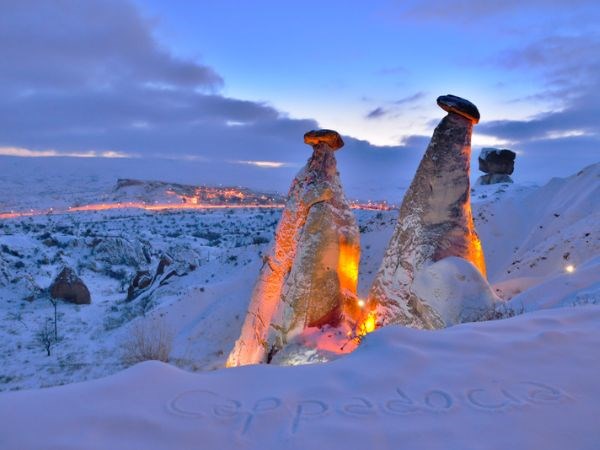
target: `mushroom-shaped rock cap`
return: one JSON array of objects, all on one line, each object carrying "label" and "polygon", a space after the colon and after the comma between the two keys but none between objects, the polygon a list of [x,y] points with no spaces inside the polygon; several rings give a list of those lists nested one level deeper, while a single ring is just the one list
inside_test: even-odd
[{"label": "mushroom-shaped rock cap", "polygon": [[473,124],[477,124],[480,119],[480,114],[476,106],[469,101],[460,97],[448,94],[437,98],[437,104],[443,109],[448,112],[454,112],[470,120]]},{"label": "mushroom-shaped rock cap", "polygon": [[344,146],[344,143],[341,137],[336,131],[325,129],[319,130],[312,130],[304,134],[304,143],[313,146],[323,143],[327,144],[331,149],[335,151]]}]

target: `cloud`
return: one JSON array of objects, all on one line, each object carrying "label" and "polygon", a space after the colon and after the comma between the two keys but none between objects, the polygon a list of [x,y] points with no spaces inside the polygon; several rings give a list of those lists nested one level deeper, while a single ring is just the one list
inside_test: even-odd
[{"label": "cloud", "polygon": [[132,2],[112,0],[13,1],[1,0],[0,31],[0,140],[0,146],[60,153],[100,155],[108,151],[147,157],[200,157],[210,160],[298,161],[298,154],[280,151],[289,143],[290,136],[296,137],[317,126],[314,120],[292,120],[267,104],[225,97],[218,92],[224,81],[214,69],[198,61],[175,56],[154,38],[153,21],[142,16]]},{"label": "cloud", "polygon": [[481,131],[503,138],[520,141],[543,139],[553,134],[564,134],[574,130],[580,130],[579,134],[600,135],[600,124],[597,119],[600,115],[600,62],[597,57],[600,52],[600,36],[584,34],[577,36],[554,35],[532,42],[517,49],[507,50],[496,60],[496,64],[509,70],[537,70],[545,83],[543,89],[535,95],[535,99],[545,99],[548,103],[556,105],[556,109],[542,113],[524,121],[504,120],[485,123],[480,126]]},{"label": "cloud", "polygon": [[404,97],[396,101],[388,102],[388,106],[382,107],[384,106],[377,107],[373,109],[365,115],[365,118],[371,120],[375,119],[379,119],[390,116],[395,117],[399,116],[401,112],[401,107],[406,107],[413,104],[419,100],[425,97],[426,94],[423,92],[417,92],[417,93]]},{"label": "cloud", "polygon": [[96,151],[76,152],[59,152],[55,150],[32,150],[23,148],[7,147],[0,147],[0,156],[12,156],[34,158],[61,157],[82,158],[96,158],[100,157],[105,158],[130,158],[134,156],[112,151],[94,152]]},{"label": "cloud", "polygon": [[70,88],[74,86],[83,87],[109,87],[124,83],[153,84],[167,87],[216,88],[222,84],[222,78],[211,68],[197,62],[176,57],[160,46],[152,35],[153,30],[151,21],[142,17],[130,2],[115,0],[94,0],[82,2],[75,0],[52,1],[48,0],[3,0],[0,18],[0,81],[4,88],[29,90]]},{"label": "cloud", "polygon": [[378,119],[383,117],[388,114],[388,111],[381,107],[378,107],[368,112],[365,117],[368,119]]},{"label": "cloud", "polygon": [[554,108],[525,120],[499,120],[482,123],[476,128],[477,132],[511,142],[514,149],[523,151],[517,160],[516,174],[520,168],[532,174],[545,174],[547,168],[559,167],[563,173],[573,172],[585,165],[600,161],[600,71],[600,62],[597,57],[600,52],[600,37],[592,33],[582,33],[578,35],[552,35],[506,51],[496,59],[496,64],[508,70],[536,70],[544,82],[542,89],[534,95],[536,99],[543,99]]},{"label": "cloud", "polygon": [[415,102],[425,97],[425,92],[418,92],[414,94],[400,99],[395,101],[394,102],[395,105],[401,105],[410,104]]},{"label": "cloud", "polygon": [[576,7],[586,7],[594,8],[595,0],[554,0],[550,2],[546,0],[529,0],[525,2],[518,0],[488,1],[474,0],[455,0],[450,2],[445,0],[397,0],[392,3],[391,10],[403,21],[442,22],[446,25],[451,25],[463,26],[466,22],[471,26],[483,26],[482,22],[493,21],[498,26],[497,19],[503,16],[509,18],[514,22],[518,15],[524,15],[539,14],[541,10],[545,13],[551,11],[564,11],[573,12]]},{"label": "cloud", "polygon": [[[230,182],[286,191],[295,172],[312,151],[302,140],[303,133],[320,125],[313,119],[292,119],[268,104],[227,97],[219,93],[224,81],[217,71],[203,62],[175,55],[159,43],[154,35],[154,21],[143,16],[132,2],[119,0],[0,0],[0,154],[15,157],[34,157],[42,163],[47,156],[58,162],[63,156],[78,160],[79,164],[118,167],[97,162],[108,158],[138,175],[142,166],[148,178],[184,172],[168,169],[175,160],[180,167],[193,164],[198,182]],[[411,176],[410,170],[403,170],[400,179],[395,172],[404,165],[414,166],[414,159],[423,151],[403,146],[382,148],[345,136],[346,146],[338,157],[350,190],[358,197],[393,190]],[[382,183],[381,176],[390,176]]]}]

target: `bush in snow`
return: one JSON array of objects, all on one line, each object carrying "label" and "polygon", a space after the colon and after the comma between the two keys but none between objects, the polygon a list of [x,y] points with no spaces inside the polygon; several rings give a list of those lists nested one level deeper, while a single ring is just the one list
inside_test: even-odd
[{"label": "bush in snow", "polygon": [[42,326],[37,330],[35,337],[37,343],[44,348],[47,353],[47,356],[51,356],[51,347],[55,344],[56,340],[55,339],[54,328],[50,320],[46,320]]},{"label": "bush in snow", "polygon": [[173,336],[163,321],[157,320],[151,321],[138,321],[132,325],[129,335],[123,344],[123,353],[122,357],[123,361],[126,365],[132,365],[141,362],[151,360],[156,360],[164,362],[168,362],[169,356],[172,346]]}]

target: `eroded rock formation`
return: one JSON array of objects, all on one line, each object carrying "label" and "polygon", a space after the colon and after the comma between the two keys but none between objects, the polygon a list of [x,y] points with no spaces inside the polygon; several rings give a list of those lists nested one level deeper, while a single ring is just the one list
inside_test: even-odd
[{"label": "eroded rock formation", "polygon": [[482,176],[477,180],[477,184],[482,185],[486,185],[500,183],[512,183],[513,181],[510,176],[514,170],[514,162],[516,157],[516,153],[508,149],[483,148],[478,158],[479,166],[479,170],[487,174]]},{"label": "eroded rock formation", "polygon": [[52,298],[58,298],[76,304],[91,304],[91,296],[89,290],[83,281],[77,275],[74,270],[65,266],[55,279],[49,288]]},{"label": "eroded rock formation", "polygon": [[375,311],[378,326],[394,323],[420,328],[439,328],[444,326],[444,320],[429,301],[414,292],[413,283],[417,274],[429,265],[450,256],[460,257],[470,262],[485,276],[485,264],[481,244],[474,228],[470,202],[470,185],[469,178],[472,128],[479,120],[479,112],[471,102],[455,96],[448,95],[437,98],[438,105],[449,113],[437,126],[428,147],[402,203],[397,225],[371,289],[367,305],[370,310]]},{"label": "eroded rock formation", "polygon": [[360,252],[358,227],[343,192],[337,171],[334,152],[344,145],[339,133],[329,130],[319,130],[306,133],[303,141],[313,147],[313,153],[306,165],[294,179],[269,253],[264,259],[264,263],[253,292],[248,312],[241,333],[228,359],[227,366],[234,366],[266,362],[291,339],[308,327],[327,325],[337,327],[354,320],[357,315],[356,292]]}]

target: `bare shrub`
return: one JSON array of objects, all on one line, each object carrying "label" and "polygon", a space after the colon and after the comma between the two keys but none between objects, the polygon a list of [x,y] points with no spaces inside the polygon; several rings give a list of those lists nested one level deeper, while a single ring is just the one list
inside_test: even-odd
[{"label": "bare shrub", "polygon": [[56,340],[53,332],[53,328],[50,320],[46,320],[42,326],[37,330],[35,337],[38,344],[44,348],[47,353],[47,356],[51,356],[51,350],[52,346],[56,343]]},{"label": "bare shrub", "polygon": [[173,336],[166,325],[163,320],[139,320],[132,325],[130,333],[123,343],[123,351],[122,360],[127,365],[132,365],[141,362],[151,360],[156,360],[164,362],[168,362],[169,356],[172,346]]}]

